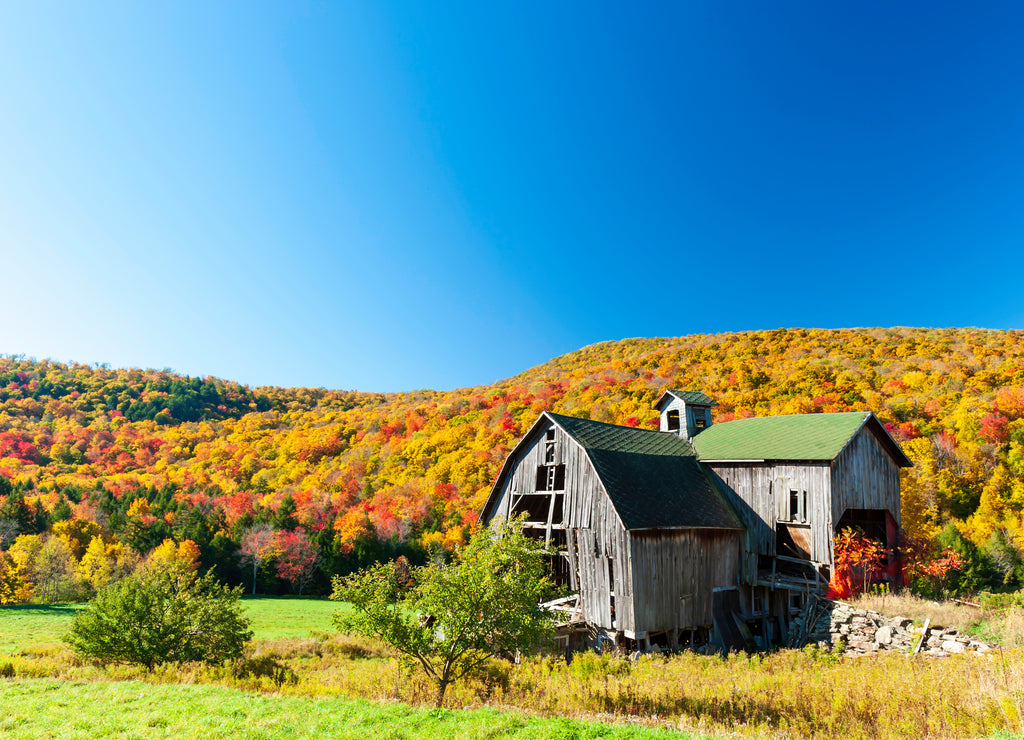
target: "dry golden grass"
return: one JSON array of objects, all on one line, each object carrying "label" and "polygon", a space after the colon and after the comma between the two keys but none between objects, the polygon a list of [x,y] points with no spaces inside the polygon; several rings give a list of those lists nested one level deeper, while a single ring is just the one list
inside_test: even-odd
[{"label": "dry golden grass", "polygon": [[[850,660],[811,648],[750,656],[740,654],[723,657],[688,654],[642,657],[636,662],[612,655],[578,654],[571,664],[552,656],[533,656],[519,665],[493,660],[482,677],[452,686],[445,702],[450,707],[489,706],[520,709],[543,715],[626,720],[712,735],[811,738],[961,738],[1024,733],[1024,650],[1015,650],[937,659],[891,654]],[[306,696],[339,695],[430,706],[435,690],[419,673],[407,674],[383,645],[336,635],[315,637],[257,641],[249,651],[256,671],[241,675],[231,667],[165,666],[151,674],[131,666],[102,669],[79,663],[62,647],[13,657],[17,676],[48,676],[79,681],[141,680],[153,683],[208,683],[250,691]]]},{"label": "dry golden grass", "polygon": [[955,628],[959,631],[974,634],[984,640],[1008,647],[1024,647],[1024,609],[1018,596],[1011,595],[981,598],[981,608],[953,602],[937,602],[905,593],[901,594],[866,594],[847,602],[858,608],[873,610],[889,616],[904,616],[920,623],[929,618],[932,625]]}]

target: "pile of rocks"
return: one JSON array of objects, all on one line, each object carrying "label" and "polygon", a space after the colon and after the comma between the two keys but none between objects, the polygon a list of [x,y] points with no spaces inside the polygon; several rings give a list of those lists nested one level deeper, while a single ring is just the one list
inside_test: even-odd
[{"label": "pile of rocks", "polygon": [[877,612],[855,608],[845,603],[820,598],[812,599],[808,609],[792,622],[791,631],[799,644],[816,644],[829,650],[841,644],[846,655],[863,655],[886,651],[895,651],[910,654],[921,642],[920,653],[936,656],[942,656],[970,651],[982,653],[992,650],[994,646],[947,628],[929,627],[922,643],[922,627],[914,627],[912,620],[901,617],[887,617]]}]

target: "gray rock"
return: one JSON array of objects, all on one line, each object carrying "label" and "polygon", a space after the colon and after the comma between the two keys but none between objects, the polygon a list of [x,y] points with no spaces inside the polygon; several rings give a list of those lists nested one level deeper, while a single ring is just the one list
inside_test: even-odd
[{"label": "gray rock", "polygon": [[849,644],[850,647],[865,652],[873,652],[877,651],[878,647],[874,642],[865,641],[851,641]]},{"label": "gray rock", "polygon": [[876,631],[875,638],[875,642],[880,645],[889,645],[892,641],[892,628],[888,626],[884,626]]},{"label": "gray rock", "polygon": [[942,643],[942,650],[948,653],[962,653],[965,649],[965,645],[955,640],[947,640]]}]

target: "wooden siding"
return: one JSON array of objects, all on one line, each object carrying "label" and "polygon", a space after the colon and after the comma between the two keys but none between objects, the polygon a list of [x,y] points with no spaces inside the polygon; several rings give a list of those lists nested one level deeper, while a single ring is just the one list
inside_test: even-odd
[{"label": "wooden siding", "polygon": [[631,630],[634,623],[633,582],[629,561],[630,553],[627,534],[618,519],[607,496],[602,496],[595,503],[592,520],[595,526],[588,528],[574,529],[572,539],[578,543],[577,557],[579,566],[580,595],[583,618],[589,623],[608,630]]},{"label": "wooden siding", "polygon": [[[555,424],[538,427],[516,457],[505,462],[511,467],[493,509],[495,516],[508,517],[520,496],[548,495],[536,491],[537,467],[545,464],[546,432],[555,429],[554,464],[565,465],[564,492],[562,502],[562,519],[552,522],[552,529],[564,529],[566,536],[565,556],[569,563],[570,587],[579,590],[585,620],[606,630],[625,629],[621,625],[633,622],[632,578],[626,532],[584,450]],[[611,583],[609,579],[609,562],[611,562]],[[615,608],[613,617],[612,602],[613,595]],[[485,521],[491,517],[485,512]]]},{"label": "wooden siding", "polygon": [[801,497],[806,492],[803,519],[811,526],[811,555],[813,561],[830,563],[832,538],[831,485],[830,470],[828,462],[815,462],[775,464],[768,462],[709,463],[709,466],[747,528],[747,551],[754,554],[772,556],[776,555],[776,525],[780,522],[789,522],[790,491],[797,491]]},{"label": "wooden siding", "polygon": [[693,628],[712,625],[712,597],[714,588],[736,586],[744,535],[739,531],[703,529],[633,531],[629,533],[634,589],[633,597],[635,613],[632,624],[624,624],[623,628],[634,633]]},{"label": "wooden siding", "polygon": [[897,524],[901,522],[900,497],[900,471],[895,462],[871,430],[865,427],[858,432],[833,463],[831,476],[832,482],[831,504],[835,523],[839,521],[847,509],[862,509],[885,510],[891,513]]},{"label": "wooden siding", "polygon": [[[711,426],[713,420],[711,412],[706,407],[687,404],[680,399],[673,396],[664,404],[661,410],[660,425],[660,431],[669,431],[668,424],[668,411],[679,411],[680,429],[678,433],[686,439],[691,439],[704,429]],[[697,418],[703,419],[705,426],[698,427]]]}]

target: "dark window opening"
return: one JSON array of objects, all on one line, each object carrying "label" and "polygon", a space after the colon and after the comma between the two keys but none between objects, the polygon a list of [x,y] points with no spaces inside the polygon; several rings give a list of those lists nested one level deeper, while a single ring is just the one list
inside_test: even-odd
[{"label": "dark window opening", "polygon": [[537,541],[542,548],[545,542],[545,533],[543,529],[524,528],[523,531],[524,536],[534,541]]},{"label": "dark window opening", "polygon": [[696,429],[701,429],[705,428],[706,423],[705,414],[703,410],[696,410],[695,413],[695,421],[694,421]]},{"label": "dark window opening", "polygon": [[805,522],[808,520],[807,513],[807,491],[789,490],[788,520],[792,522]]},{"label": "dark window opening", "polygon": [[[887,530],[887,515],[886,510],[848,509],[835,526],[835,533],[841,532],[845,528],[852,528],[858,530],[871,539],[881,543],[887,548],[887,553],[882,565],[890,565],[892,549],[896,543],[890,542]],[[895,531],[895,522],[892,527]]]},{"label": "dark window opening", "polygon": [[556,554],[546,558],[548,571],[555,586],[568,586],[570,583],[570,570],[568,560],[560,554]]},{"label": "dark window opening", "polygon": [[678,410],[671,410],[667,412],[667,430],[673,432],[678,432],[680,428],[680,416]]},{"label": "dark window opening", "polygon": [[547,523],[550,506],[550,496],[523,495],[513,504],[511,515],[514,517],[521,514],[526,514],[527,521]]},{"label": "dark window opening", "polygon": [[540,491],[557,491],[564,490],[565,466],[563,463],[558,465],[542,465],[537,467],[536,486],[535,490]]},{"label": "dark window opening", "polygon": [[566,530],[558,529],[553,529],[551,533],[550,542],[549,540],[550,547],[556,550],[564,550],[567,546],[567,534]]},{"label": "dark window opening", "polygon": [[804,593],[797,591],[791,591],[789,601],[790,611],[799,611],[804,608]]},{"label": "dark window opening", "polygon": [[554,463],[555,459],[555,431],[554,428],[547,430],[545,444],[545,463]]},{"label": "dark window opening", "polygon": [[757,615],[768,613],[768,596],[767,589],[761,588],[754,588],[752,595],[752,614]]},{"label": "dark window opening", "polygon": [[609,556],[607,560],[608,566],[608,583],[610,607],[610,614],[613,626],[616,626],[615,588],[614,575],[614,560]]},{"label": "dark window opening", "polygon": [[556,495],[554,499],[554,504],[551,519],[552,523],[559,524],[563,522],[564,514],[564,496],[560,495]]}]

